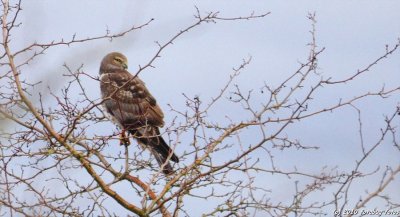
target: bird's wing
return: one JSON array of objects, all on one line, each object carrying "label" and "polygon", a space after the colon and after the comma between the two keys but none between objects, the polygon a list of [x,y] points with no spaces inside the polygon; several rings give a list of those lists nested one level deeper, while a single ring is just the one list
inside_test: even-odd
[{"label": "bird's wing", "polygon": [[164,116],[154,97],[149,92],[145,86],[144,82],[138,78],[134,78],[129,72],[122,70],[119,72],[109,73],[101,75],[101,89],[103,100],[105,98],[104,105],[108,113],[110,113],[124,128],[131,129],[139,128],[145,126],[162,127],[164,123],[163,118]]}]

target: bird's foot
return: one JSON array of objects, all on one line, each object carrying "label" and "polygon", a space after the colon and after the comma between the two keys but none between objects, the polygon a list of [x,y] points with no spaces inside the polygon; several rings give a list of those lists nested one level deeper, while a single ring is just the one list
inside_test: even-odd
[{"label": "bird's foot", "polygon": [[128,138],[124,129],[123,129],[120,135],[120,145],[122,145],[129,146],[130,144],[129,136]]}]

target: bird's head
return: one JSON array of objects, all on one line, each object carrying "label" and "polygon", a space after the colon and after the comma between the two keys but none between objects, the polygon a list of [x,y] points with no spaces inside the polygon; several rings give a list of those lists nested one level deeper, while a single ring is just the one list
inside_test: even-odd
[{"label": "bird's head", "polygon": [[121,70],[126,70],[128,67],[128,62],[126,57],[122,54],[118,52],[114,52],[107,54],[103,59],[101,63],[100,70],[100,74],[107,73],[109,73],[116,69]]}]

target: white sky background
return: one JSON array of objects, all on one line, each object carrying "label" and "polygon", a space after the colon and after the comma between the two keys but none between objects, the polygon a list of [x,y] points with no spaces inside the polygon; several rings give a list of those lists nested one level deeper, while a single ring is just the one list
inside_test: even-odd
[{"label": "white sky background", "polygon": [[[140,25],[155,17],[149,26],[112,41],[102,40],[51,49],[26,68],[26,72],[38,80],[45,80],[42,89],[34,89],[38,92],[46,91],[48,84],[54,91],[66,84],[61,76],[65,71],[62,66],[66,62],[73,70],[84,63],[84,71],[94,76],[98,75],[99,64],[103,56],[112,51],[120,51],[128,57],[130,71],[134,72],[154,55],[158,47],[153,41],[165,42],[181,30],[194,22],[195,5],[203,12],[220,10],[220,16],[227,17],[245,16],[252,12],[261,13],[271,11],[270,15],[264,18],[250,21],[225,22],[203,25],[186,34],[161,54],[161,58],[154,63],[155,68],[144,71],[140,76],[164,110],[167,125],[174,117],[169,113],[167,103],[182,110],[185,104],[182,92],[190,96],[199,95],[202,100],[209,101],[226,82],[232,69],[240,64],[243,58],[253,57],[251,64],[236,81],[244,90],[259,90],[264,82],[275,87],[299,67],[298,63],[307,60],[311,23],[306,17],[309,12],[316,12],[317,44],[326,49],[319,59],[320,72],[335,80],[347,77],[368,64],[384,53],[386,43],[393,46],[400,35],[400,1],[304,1],[293,3],[274,1],[266,3],[262,1],[186,1],[23,1],[21,18],[23,24],[13,35],[14,51],[35,41],[43,43],[61,39],[68,40],[75,34],[78,39],[104,34],[107,27],[113,33],[125,30],[134,25]],[[295,167],[317,172],[325,165],[332,167],[337,165],[345,171],[347,166],[354,167],[354,160],[360,157],[360,147],[357,132],[357,115],[354,109],[346,107],[337,112],[312,118],[288,128],[287,135],[306,144],[321,146],[318,151],[300,151],[294,150],[276,154],[276,160],[282,168],[290,169]],[[398,85],[400,80],[400,55],[397,51],[393,56],[383,61],[359,80],[337,89],[325,89],[319,94],[315,106],[332,105],[341,98],[349,99],[367,90],[377,91],[384,85],[389,88]],[[356,103],[360,108],[365,108],[362,114],[365,140],[368,145],[373,145],[379,135],[379,129],[384,126],[383,117],[395,110],[400,98],[396,96],[384,101],[373,98]],[[389,145],[380,147],[369,163],[373,171],[377,166],[396,165],[400,163],[399,155]],[[239,120],[249,117],[236,109],[230,109],[227,101],[216,106],[211,116],[218,121],[226,121],[223,116],[228,115]],[[276,177],[258,177],[257,182],[266,184],[272,190],[286,188],[286,183],[273,182]],[[276,190],[276,200],[288,201],[292,200],[290,192]],[[389,194],[400,195],[400,183],[398,179],[387,189]],[[95,100],[100,97],[98,84],[92,81],[89,93]],[[360,186],[360,193],[368,186],[376,186],[379,176]],[[193,206],[194,217],[202,214],[202,207]],[[178,156],[185,148],[183,143],[177,150]],[[98,129],[99,133],[110,129]]]}]

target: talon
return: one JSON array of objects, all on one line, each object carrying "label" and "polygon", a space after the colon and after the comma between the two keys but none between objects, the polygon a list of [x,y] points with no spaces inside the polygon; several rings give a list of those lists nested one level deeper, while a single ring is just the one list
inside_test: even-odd
[{"label": "talon", "polygon": [[120,137],[120,145],[126,145],[126,146],[130,145],[130,142],[129,137],[126,136],[126,133],[124,128],[121,132]]}]

